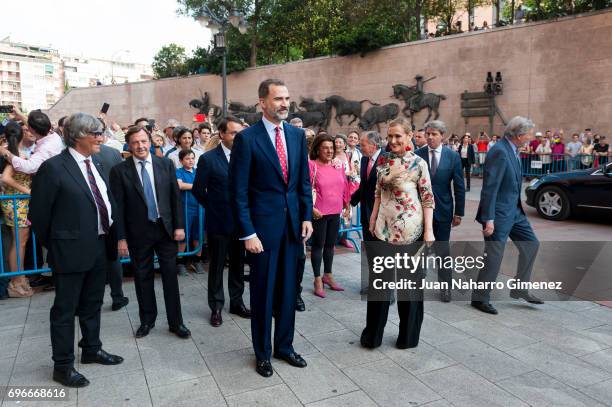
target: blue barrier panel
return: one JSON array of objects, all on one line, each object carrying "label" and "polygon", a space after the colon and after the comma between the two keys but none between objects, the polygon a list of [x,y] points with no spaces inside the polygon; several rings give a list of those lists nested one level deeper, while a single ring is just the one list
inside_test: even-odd
[{"label": "blue barrier panel", "polygon": [[[35,232],[31,232],[33,258],[34,268],[29,270],[21,270],[22,266],[22,260],[18,249],[19,245],[19,229],[18,225],[14,229],[15,248],[17,248],[16,257],[19,271],[7,271],[4,266],[5,262],[5,254],[3,248],[2,234],[0,232],[0,278],[9,278],[21,275],[30,275],[51,272],[49,267],[38,268],[37,248]],[[191,251],[181,252],[177,254],[180,257],[197,254],[202,249],[204,240],[204,209],[199,205],[198,217],[199,237],[198,246]],[[25,194],[17,195],[0,195],[0,201],[12,200],[13,204],[14,219],[17,219],[17,199],[30,199],[30,196]],[[191,241],[190,236],[189,225],[186,225],[185,233],[187,242]],[[121,263],[129,263],[131,258],[121,258]],[[185,210],[187,204],[185,202]]]},{"label": "blue barrier panel", "polygon": [[574,157],[564,154],[548,154],[526,153],[521,153],[520,156],[523,176],[528,177],[540,177],[549,174],[592,168],[595,163],[595,158],[593,154],[579,154]]},{"label": "blue barrier panel", "polygon": [[354,223],[351,218],[351,224],[347,227],[341,228],[339,231],[339,235],[346,232],[346,239],[350,241],[355,249],[356,252],[359,253],[360,249],[359,245],[353,236],[352,238],[350,233],[357,233],[361,241],[362,237],[362,227],[360,219],[360,207],[359,204],[356,208],[356,220]]}]

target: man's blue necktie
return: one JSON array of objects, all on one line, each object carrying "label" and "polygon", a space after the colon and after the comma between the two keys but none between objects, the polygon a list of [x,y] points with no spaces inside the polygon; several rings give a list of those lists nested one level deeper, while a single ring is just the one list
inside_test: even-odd
[{"label": "man's blue necktie", "polygon": [[142,181],[146,203],[148,208],[148,219],[154,222],[158,219],[158,215],[155,198],[150,178],[145,166],[147,162],[143,161],[140,161],[141,167],[141,171]]}]

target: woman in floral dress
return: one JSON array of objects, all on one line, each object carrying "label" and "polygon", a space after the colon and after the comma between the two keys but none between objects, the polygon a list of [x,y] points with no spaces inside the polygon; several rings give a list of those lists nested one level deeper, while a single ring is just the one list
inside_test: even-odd
[{"label": "woman in floral dress", "polygon": [[[396,245],[406,245],[409,257],[415,255],[422,245],[409,245],[423,240],[429,244],[435,240],[432,227],[434,203],[434,198],[427,163],[411,151],[412,142],[410,134],[411,125],[406,119],[400,118],[390,123],[387,137],[390,153],[386,156],[379,157],[377,168],[377,182],[374,207],[370,220],[369,230],[376,239]],[[423,316],[423,301],[397,301],[400,320],[399,334],[395,345],[401,349],[416,347],[418,343]],[[390,304],[389,300],[382,301],[368,300],[367,309],[366,326],[361,337],[361,344],[368,348],[376,348],[381,344]]]}]

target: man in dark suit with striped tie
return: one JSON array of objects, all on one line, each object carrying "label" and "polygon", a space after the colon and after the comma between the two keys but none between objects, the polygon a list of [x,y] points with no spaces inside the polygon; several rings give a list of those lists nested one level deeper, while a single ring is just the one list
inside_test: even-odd
[{"label": "man in dark suit with striped tie", "polygon": [[102,138],[102,125],[98,119],[85,113],[78,113],[71,116],[65,121],[64,130],[65,142],[68,147],[59,154],[43,162],[33,180],[28,216],[38,241],[48,249],[48,262],[52,270],[55,289],[55,300],[50,312],[51,340],[54,365],[53,380],[69,387],[85,387],[90,383],[85,377],[74,369],[74,318],[78,315],[82,338],[79,343],[82,364],[93,363],[113,365],[122,363],[123,358],[104,352],[100,338],[100,313],[104,292],[106,275],[105,268],[107,261],[117,259],[116,232],[117,207],[108,189],[109,184],[102,165],[93,155],[99,152]]}]

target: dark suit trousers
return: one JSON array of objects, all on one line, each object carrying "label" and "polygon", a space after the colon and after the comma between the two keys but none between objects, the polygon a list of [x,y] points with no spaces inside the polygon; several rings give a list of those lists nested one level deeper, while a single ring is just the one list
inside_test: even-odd
[{"label": "dark suit trousers", "polygon": [[71,369],[74,365],[74,327],[75,315],[78,315],[82,338],[79,343],[83,353],[96,353],[102,346],[99,336],[100,330],[100,313],[104,295],[105,283],[106,250],[104,238],[100,238],[97,243],[98,247],[97,258],[93,267],[87,271],[71,273],[53,273],[55,288],[55,299],[50,314],[50,320],[52,351],[56,369]]},{"label": "dark suit trousers", "polygon": [[298,255],[297,262],[297,270],[296,283],[297,295],[301,295],[302,289],[302,285],[303,277],[305,269],[306,257],[306,252],[305,248],[302,244],[298,250],[297,257]]},{"label": "dark suit trousers", "polygon": [[[449,244],[451,229],[451,222],[440,222],[434,219],[433,222],[433,228],[434,236],[436,241],[434,247],[437,255],[443,258],[450,255],[450,244]],[[442,282],[442,281],[450,283],[452,276],[452,269],[442,267],[438,271],[438,281]]]},{"label": "dark suit trousers", "polygon": [[[485,250],[487,255],[485,259],[485,266],[479,273],[478,278],[478,282],[493,282],[497,280],[503,258],[505,247],[508,237],[510,237],[519,250],[519,255],[516,278],[525,281],[530,281],[532,271],[539,247],[539,243],[530,224],[524,214],[519,212],[513,223],[507,224],[494,223],[494,233],[490,236],[484,238],[485,242]],[[472,297],[473,301],[489,302],[490,298],[490,290],[474,290]]]},{"label": "dark suit trousers", "polygon": [[[419,342],[421,328],[424,316],[424,308],[423,301],[402,301],[398,299],[397,303],[400,320],[399,331],[397,342],[397,346],[404,348],[412,348],[417,346]],[[366,324],[361,336],[361,342],[366,346],[373,348],[377,347],[381,345],[390,305],[391,301],[367,301]],[[413,244],[406,247],[406,251],[409,256],[413,256],[419,249],[419,244]],[[369,272],[370,278],[374,278],[374,274]]]},{"label": "dark suit trousers", "polygon": [[115,260],[109,260],[106,265],[107,281],[110,287],[110,292],[113,302],[119,301],[124,295],[122,288],[123,273],[123,269],[119,259]]},{"label": "dark suit trousers", "polygon": [[266,249],[263,253],[255,254],[249,253],[249,260],[251,267],[250,278],[251,331],[255,355],[258,360],[269,360],[272,353],[271,339],[272,319],[274,315],[274,351],[281,354],[288,354],[294,351],[292,343],[294,336],[295,324],[297,251],[300,250],[300,242],[296,242],[289,234],[289,225],[285,222],[283,235],[279,248]]},{"label": "dark suit trousers", "polygon": [[230,308],[237,307],[243,304],[244,282],[244,263],[243,259],[244,247],[244,243],[235,236],[221,235],[209,235],[207,237],[210,259],[210,266],[208,274],[208,301],[210,309],[213,311],[222,309],[224,305],[223,272],[227,255],[229,254],[228,287],[230,299]]},{"label": "dark suit trousers", "polygon": [[155,223],[147,221],[146,232],[136,238],[127,241],[134,270],[134,277],[136,293],[139,307],[140,324],[153,324],[157,316],[157,307],[154,288],[154,274],[153,267],[154,253],[157,253],[161,274],[168,326],[175,327],[183,323],[181,309],[178,279],[176,269],[176,259],[178,247],[177,242],[170,238],[162,223],[159,221]]}]

